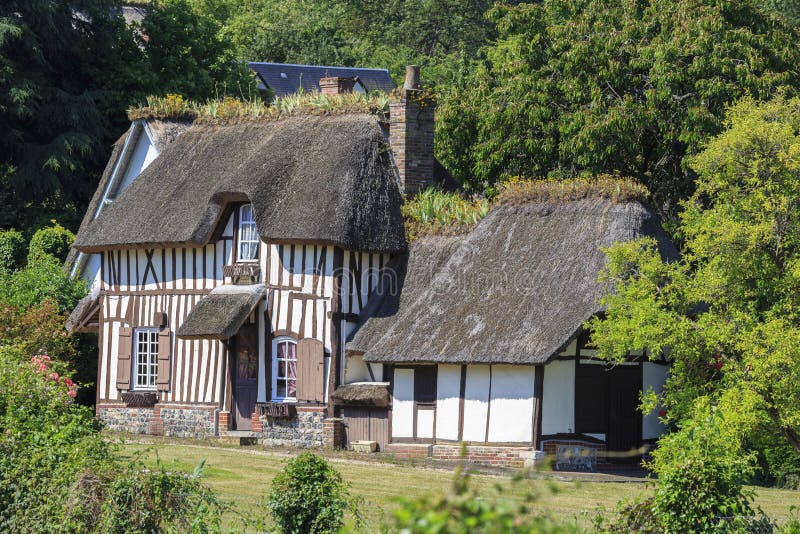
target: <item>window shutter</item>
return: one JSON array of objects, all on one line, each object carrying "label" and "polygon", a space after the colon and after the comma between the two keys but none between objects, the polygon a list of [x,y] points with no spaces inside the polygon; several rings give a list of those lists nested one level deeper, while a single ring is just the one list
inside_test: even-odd
[{"label": "window shutter", "polygon": [[130,381],[132,364],[131,363],[132,339],[132,329],[127,327],[120,327],[118,337],[118,351],[117,374],[117,390],[130,390]]},{"label": "window shutter", "polygon": [[309,338],[305,338],[300,340],[297,344],[297,358],[298,362],[297,377],[297,399],[303,401],[324,402],[324,348],[323,343],[315,339]]},{"label": "window shutter", "polygon": [[158,338],[158,356],[157,379],[157,389],[161,391],[168,391],[170,387],[171,353],[171,332],[169,328],[164,328],[159,331]]}]

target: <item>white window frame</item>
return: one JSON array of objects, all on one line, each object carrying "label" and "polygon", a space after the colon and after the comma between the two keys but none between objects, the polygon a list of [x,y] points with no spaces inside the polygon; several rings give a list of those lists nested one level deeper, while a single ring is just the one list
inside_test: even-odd
[{"label": "white window frame", "polygon": [[[133,349],[131,381],[135,391],[157,391],[158,369],[158,355],[159,329],[155,328],[135,328],[133,334]],[[140,365],[144,366],[144,374],[140,373]],[[145,384],[140,384],[140,377],[143,377]],[[142,335],[148,336],[143,340],[139,340]],[[140,352],[143,345],[145,348],[145,353]],[[140,364],[140,358],[147,359]]]},{"label": "white window frame", "polygon": [[[295,347],[295,379],[295,393],[297,390],[297,340],[288,336],[281,336],[273,339],[272,352],[272,367],[271,380],[272,386],[271,391],[272,401],[279,402],[295,402],[297,401],[296,397],[281,397],[277,395],[278,373],[279,365],[278,350],[278,346],[283,343],[292,343]],[[289,380],[285,377],[280,377],[285,380]]]},{"label": "white window frame", "polygon": [[[251,204],[243,204],[239,209],[238,226],[236,230],[237,234],[237,240],[236,245],[237,249],[236,254],[237,262],[257,262],[260,248],[260,240],[255,221],[253,209]],[[242,258],[242,244],[249,244],[255,246],[256,253],[255,258]],[[250,237],[244,239],[244,232],[246,229],[250,231]],[[245,220],[245,213],[249,213],[249,217]]]}]

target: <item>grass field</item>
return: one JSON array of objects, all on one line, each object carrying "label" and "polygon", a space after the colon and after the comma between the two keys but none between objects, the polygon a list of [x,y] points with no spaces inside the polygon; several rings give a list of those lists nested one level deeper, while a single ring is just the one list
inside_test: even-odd
[{"label": "grass field", "polygon": [[[262,497],[268,493],[271,480],[290,457],[288,453],[252,448],[233,448],[158,439],[151,444],[133,443],[123,445],[123,454],[139,457],[146,465],[154,465],[157,458],[169,468],[191,471],[205,459],[203,477],[222,499],[232,504],[234,508],[250,515],[263,508]],[[502,488],[504,497],[521,502],[532,492],[538,496],[531,506],[535,513],[546,513],[564,520],[577,520],[580,525],[588,526],[598,507],[614,508],[619,500],[645,496],[652,491],[652,485],[639,480],[626,482],[604,482],[591,480],[592,476],[583,476],[589,480],[566,480],[543,474],[535,478],[514,482],[508,476],[472,475],[472,483],[482,497],[490,498],[496,494],[496,488]],[[332,453],[329,458],[351,487],[351,492],[363,498],[369,523],[376,525],[390,518],[398,498],[445,492],[449,489],[453,476],[451,471],[379,461],[364,461],[351,454]],[[756,503],[770,516],[777,519],[786,518],[790,505],[800,505],[800,492],[756,487],[757,496]],[[226,525],[235,526],[237,522],[234,513],[225,517]]]}]

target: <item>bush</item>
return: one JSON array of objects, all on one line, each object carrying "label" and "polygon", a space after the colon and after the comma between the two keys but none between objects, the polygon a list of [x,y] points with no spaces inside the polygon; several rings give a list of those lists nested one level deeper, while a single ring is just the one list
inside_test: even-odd
[{"label": "bush", "polygon": [[752,493],[745,490],[743,485],[754,471],[754,457],[743,450],[741,446],[742,438],[735,422],[730,420],[706,397],[700,397],[695,403],[693,415],[681,424],[678,430],[661,438],[658,447],[654,452],[652,466],[658,477],[658,484],[653,503],[653,512],[666,532],[716,532],[729,526],[729,518],[754,516],[754,511],[751,506]]},{"label": "bush", "polygon": [[212,491],[200,482],[199,477],[203,464],[192,474],[168,472],[160,462],[157,470],[151,471],[131,467],[124,476],[120,476],[109,485],[104,496],[101,512],[100,531],[105,532],[207,532],[220,530],[221,505]]},{"label": "bush", "polygon": [[274,478],[268,503],[270,513],[281,532],[286,534],[325,533],[336,533],[343,525],[343,516],[347,503],[348,490],[339,473],[324,459],[310,452],[301,454],[289,461],[283,470]]},{"label": "bush", "polygon": [[25,240],[22,234],[14,229],[8,230],[0,230],[0,270],[12,271],[21,266],[24,259],[25,249]]},{"label": "bush", "polygon": [[29,244],[28,261],[35,261],[45,255],[53,257],[62,262],[66,259],[67,254],[74,240],[75,236],[72,232],[53,221],[53,226],[41,228],[35,232]]},{"label": "bush", "polygon": [[39,305],[50,298],[57,303],[60,310],[66,312],[71,311],[77,303],[88,292],[84,280],[70,278],[63,270],[62,262],[49,254],[42,254],[36,253],[32,258],[29,254],[28,264],[22,269],[12,272],[6,272],[0,271],[0,303],[22,308]]},{"label": "bush", "polygon": [[10,347],[0,347],[0,462],[0,530],[16,532],[29,531],[33,525],[41,532],[82,531],[85,526],[66,512],[72,487],[83,473],[95,473],[99,478],[112,471],[113,453],[100,435],[100,427],[89,408],[73,403],[76,387],[66,375],[66,367],[40,354],[31,358]]}]

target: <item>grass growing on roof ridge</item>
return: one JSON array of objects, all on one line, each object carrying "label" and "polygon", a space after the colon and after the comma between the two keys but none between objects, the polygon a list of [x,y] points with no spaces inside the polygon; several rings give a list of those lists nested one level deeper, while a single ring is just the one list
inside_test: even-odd
[{"label": "grass growing on roof ridge", "polygon": [[314,93],[299,93],[276,98],[272,103],[268,104],[259,99],[242,100],[227,96],[221,99],[211,99],[201,103],[183,98],[181,95],[170,94],[164,97],[154,96],[147,97],[145,106],[128,108],[128,120],[183,120],[212,125],[233,124],[250,121],[269,121],[292,115],[332,115],[354,113],[366,113],[385,116],[388,110],[388,95],[381,93],[367,95],[359,93],[328,95]]},{"label": "grass growing on roof ridge", "polygon": [[495,207],[505,205],[519,205],[531,202],[566,202],[592,198],[604,198],[614,202],[645,201],[650,194],[645,186],[630,178],[622,178],[609,175],[600,175],[596,177],[565,180],[533,180],[514,178],[500,185],[498,194],[491,200],[479,197],[469,199],[458,193],[445,192],[437,188],[426,189],[406,201],[402,208],[408,242],[427,236],[461,235],[469,232]]}]

